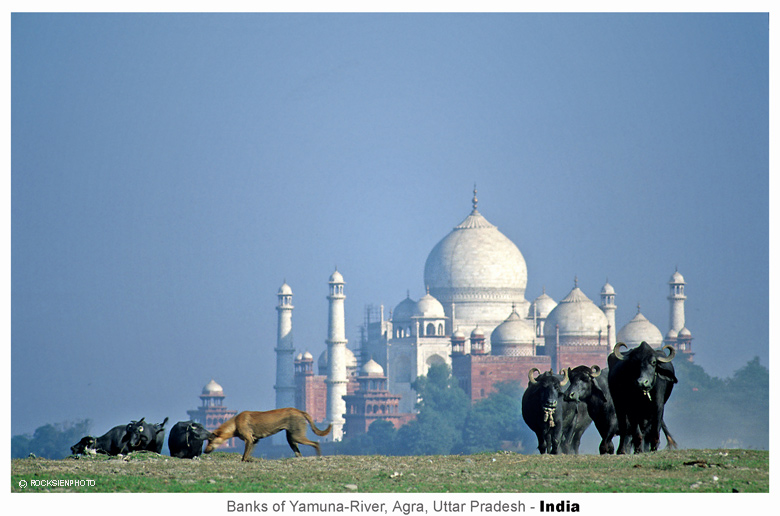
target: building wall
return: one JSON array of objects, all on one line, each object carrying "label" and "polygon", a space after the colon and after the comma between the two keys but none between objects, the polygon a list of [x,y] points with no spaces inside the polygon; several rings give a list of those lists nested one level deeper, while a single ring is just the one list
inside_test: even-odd
[{"label": "building wall", "polygon": [[541,371],[549,370],[551,366],[550,356],[515,357],[484,355],[462,355],[453,357],[453,375],[473,402],[486,398],[491,392],[495,392],[495,383],[517,381],[526,389],[528,382],[528,371],[535,367]]}]

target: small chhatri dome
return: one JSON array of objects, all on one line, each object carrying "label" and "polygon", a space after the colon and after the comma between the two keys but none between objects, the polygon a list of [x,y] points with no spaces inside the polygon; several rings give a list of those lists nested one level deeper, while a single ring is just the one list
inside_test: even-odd
[{"label": "small chhatri dome", "polygon": [[465,333],[458,327],[452,335],[452,338],[458,338],[465,339],[466,337]]},{"label": "small chhatri dome", "polygon": [[364,376],[384,376],[384,371],[380,364],[371,359],[364,365],[361,371]]},{"label": "small chhatri dome", "polygon": [[557,330],[561,336],[570,336],[595,337],[601,334],[606,339],[608,322],[606,315],[583,293],[579,287],[575,286],[572,290],[548,315],[544,328],[544,337],[554,338]]},{"label": "small chhatri dome", "polygon": [[529,308],[528,318],[533,319],[534,315],[538,318],[546,318],[549,314],[558,304],[543,290],[543,293],[535,299]]},{"label": "small chhatri dome", "polygon": [[303,354],[299,353],[295,358],[296,361],[301,361],[303,358]]},{"label": "small chhatri dome", "polygon": [[678,336],[678,338],[690,338],[692,334],[691,333],[686,327],[684,327],[679,331]]},{"label": "small chhatri dome", "polygon": [[603,287],[602,286],[601,294],[604,295],[615,295],[615,291],[612,285],[607,281]]},{"label": "small chhatri dome", "polygon": [[292,295],[293,293],[290,286],[285,281],[278,291],[278,295]]},{"label": "small chhatri dome", "polygon": [[313,360],[313,355],[308,351],[306,351],[303,355],[303,359],[306,360]]},{"label": "small chhatri dome", "polygon": [[331,274],[331,275],[329,279],[329,283],[344,283],[344,281],[343,276],[339,273],[337,269]]},{"label": "small chhatri dome", "polygon": [[445,318],[445,312],[441,303],[434,297],[428,293],[420,299],[416,305],[415,311],[415,315],[427,318]]},{"label": "small chhatri dome", "polygon": [[471,333],[471,338],[473,339],[478,338],[482,338],[482,340],[485,336],[484,331],[478,326],[474,328],[474,329]]},{"label": "small chhatri dome", "polygon": [[641,312],[638,305],[638,311],[634,318],[621,329],[617,334],[616,341],[625,343],[628,348],[632,348],[638,346],[643,342],[645,342],[652,347],[657,348],[663,344],[663,336],[659,329],[648,320]]},{"label": "small chhatri dome", "polygon": [[[494,355],[528,355],[532,354],[531,346],[533,346],[535,339],[535,332],[533,322],[522,318],[514,309],[507,319],[493,330],[491,334],[491,341],[492,351]],[[529,349],[521,351],[518,347],[528,347]]]},{"label": "small chhatri dome", "polygon": [[[328,371],[328,352],[327,347],[319,356],[317,365],[319,374],[322,375],[327,375]],[[358,366],[356,357],[351,349],[345,348],[346,369],[356,370]]]},{"label": "small chhatri dome", "polygon": [[669,284],[685,284],[684,278],[683,278],[682,274],[679,273],[679,271],[675,270],[675,272],[671,277]]},{"label": "small chhatri dome", "polygon": [[202,393],[204,395],[223,395],[223,388],[217,383],[212,378],[209,383],[203,388]]},{"label": "small chhatri dome", "polygon": [[412,316],[417,312],[417,303],[412,300],[407,291],[407,298],[400,302],[395,308],[392,313],[392,321],[396,323],[404,321],[411,321]]}]

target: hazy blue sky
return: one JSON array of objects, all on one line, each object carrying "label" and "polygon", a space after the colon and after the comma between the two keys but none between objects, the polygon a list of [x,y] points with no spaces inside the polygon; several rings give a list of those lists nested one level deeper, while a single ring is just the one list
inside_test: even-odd
[{"label": "hazy blue sky", "polygon": [[527,300],[546,292],[558,301],[569,292],[577,275],[581,289],[596,303],[606,278],[617,289],[617,328],[635,316],[637,306],[665,334],[669,327],[668,281],[677,266],[687,281],[686,323],[693,335],[697,362],[713,375],[728,376],[756,355],[768,366],[769,311],[768,22],[767,14],[619,15],[471,14],[459,15],[146,15],[14,14],[11,19],[12,109],[11,312],[12,434],[31,432],[43,423],[90,418],[96,435],[131,419],[183,421],[212,377],[224,387],[230,409],[265,410],[275,407],[276,292],[285,279],[294,290],[294,346],[319,356],[327,335],[327,280],[336,265],[345,278],[347,338],[356,347],[365,304],[384,304],[387,312],[407,296],[422,297],[424,261],[434,245],[471,212],[472,185],[477,184],[480,212],[519,247],[528,264]]}]

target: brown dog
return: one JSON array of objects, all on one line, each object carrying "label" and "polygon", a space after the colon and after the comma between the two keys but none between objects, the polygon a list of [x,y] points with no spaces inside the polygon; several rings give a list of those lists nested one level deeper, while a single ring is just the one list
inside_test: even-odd
[{"label": "brown dog", "polygon": [[312,446],[316,449],[317,457],[321,456],[319,443],[306,438],[307,421],[316,435],[325,436],[331,431],[332,424],[324,430],[319,430],[308,413],[294,408],[289,407],[268,411],[243,411],[224,423],[213,432],[213,436],[208,442],[205,453],[209,453],[225,441],[236,436],[245,442],[245,449],[243,454],[242,461],[248,461],[255,444],[261,439],[286,429],[287,441],[297,457],[302,457],[297,444],[304,444]]}]

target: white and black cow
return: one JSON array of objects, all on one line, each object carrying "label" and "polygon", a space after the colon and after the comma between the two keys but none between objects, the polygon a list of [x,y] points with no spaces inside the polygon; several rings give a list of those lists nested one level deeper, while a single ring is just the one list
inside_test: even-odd
[{"label": "white and black cow", "polygon": [[90,450],[97,453],[112,455],[125,454],[129,451],[126,440],[124,439],[126,432],[126,425],[118,425],[113,428],[103,435],[99,437],[87,436],[83,437],[78,443],[71,447],[72,454],[77,455],[86,453]]}]

